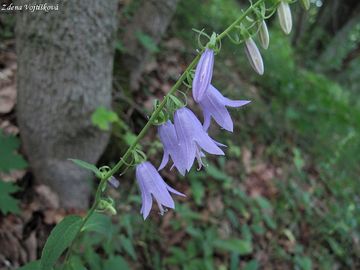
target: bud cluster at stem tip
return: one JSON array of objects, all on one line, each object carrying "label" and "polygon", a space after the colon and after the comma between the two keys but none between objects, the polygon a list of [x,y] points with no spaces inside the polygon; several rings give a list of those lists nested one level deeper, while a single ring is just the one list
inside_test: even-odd
[{"label": "bud cluster at stem tip", "polygon": [[[268,49],[270,41],[269,31],[265,20],[271,16],[275,10],[277,12],[281,28],[288,35],[292,30],[292,17],[289,4],[292,0],[277,0],[274,7],[266,10],[265,1],[259,1],[254,4],[223,32],[218,35],[214,33],[210,36],[203,31],[196,31],[199,33],[200,54],[189,66],[162,102],[154,101],[154,111],[149,120],[136,139],[135,143],[131,145],[121,160],[111,171],[109,167],[100,168],[99,176],[106,182],[115,187],[119,187],[119,182],[111,175],[125,164],[129,167],[135,165],[136,169],[136,180],[141,193],[142,204],[140,212],[145,220],[149,215],[154,201],[158,204],[159,214],[164,214],[168,208],[174,209],[175,205],[172,195],[186,196],[167,184],[158,172],[171,163],[171,169],[176,168],[181,175],[186,175],[192,169],[193,165],[197,160],[199,170],[207,164],[203,160],[208,155],[214,155],[221,156],[226,154],[222,148],[227,146],[215,140],[208,134],[212,119],[223,129],[230,132],[234,131],[234,124],[229,111],[229,107],[236,108],[242,107],[251,101],[245,100],[233,100],[226,97],[215,87],[212,81],[215,56],[220,50],[223,37],[227,36],[236,44],[244,43],[245,53],[253,69],[260,75],[264,75],[264,64],[260,51],[253,38],[257,34],[259,43],[263,49]],[[159,138],[163,146],[163,157],[158,169],[148,160],[146,154],[139,149],[138,143],[152,123],[157,126]],[[175,94],[182,83],[191,88],[194,101],[201,109],[203,116],[203,121],[199,120],[192,110],[187,107],[186,94],[180,91],[179,92],[185,95],[185,102],[181,101]],[[101,197],[96,210],[116,214],[113,200]],[[200,41],[201,36],[207,37],[209,41],[204,47]],[[301,0],[305,9],[309,8],[310,4],[309,0]],[[133,159],[129,165],[124,162],[131,154]],[[230,31],[238,31],[236,38],[231,38]],[[193,77],[193,67],[197,64]],[[265,13],[270,10],[270,16]],[[252,28],[257,26],[257,32]],[[108,180],[107,174],[111,174]],[[184,83],[186,78],[188,84]],[[247,23],[244,19],[249,19]]]}]

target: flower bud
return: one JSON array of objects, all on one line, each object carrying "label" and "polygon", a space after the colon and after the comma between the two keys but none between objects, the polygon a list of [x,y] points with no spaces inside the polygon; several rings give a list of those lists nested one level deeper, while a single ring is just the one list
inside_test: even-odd
[{"label": "flower bud", "polygon": [[114,201],[110,198],[103,198],[105,199],[101,199],[98,205],[98,206],[97,210],[101,212],[105,212],[111,215],[116,215],[117,212],[114,206]]},{"label": "flower bud", "polygon": [[277,11],[279,19],[280,25],[282,29],[286,34],[290,34],[292,27],[292,17],[290,7],[288,3],[284,0],[282,1],[281,1],[278,7]]},{"label": "flower bud", "polygon": [[261,75],[263,75],[264,71],[264,67],[262,57],[255,43],[251,37],[245,41],[245,52],[251,65],[256,72]]},{"label": "flower bud", "polygon": [[120,181],[113,176],[111,176],[107,181],[109,185],[115,189],[119,188],[120,185]]},{"label": "flower bud", "polygon": [[309,10],[310,6],[310,0],[301,0],[301,2],[305,10]]},{"label": "flower bud", "polygon": [[260,24],[259,32],[258,37],[259,35],[259,40],[261,45],[264,49],[268,49],[269,43],[269,34],[267,26],[265,21],[263,20]]}]

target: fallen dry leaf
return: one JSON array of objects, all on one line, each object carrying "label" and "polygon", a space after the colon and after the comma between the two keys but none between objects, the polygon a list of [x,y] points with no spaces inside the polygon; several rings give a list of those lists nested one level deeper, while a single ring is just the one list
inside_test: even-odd
[{"label": "fallen dry leaf", "polygon": [[59,199],[57,194],[50,189],[51,188],[45,185],[40,185],[36,187],[35,186],[35,190],[38,196],[37,195],[37,200],[38,200],[43,210],[44,209],[58,209],[59,207]]},{"label": "fallen dry leaf", "polygon": [[4,173],[0,172],[0,179],[4,181],[5,182],[17,182],[18,180],[23,178],[26,173],[26,170],[13,170],[8,173]]},{"label": "fallen dry leaf", "polygon": [[14,108],[16,101],[16,86],[14,82],[13,84],[12,84],[1,89],[0,90],[0,113],[4,113],[2,114],[8,113]]},{"label": "fallen dry leaf", "polygon": [[0,128],[3,132],[4,134],[9,135],[18,135],[19,133],[19,128],[11,123],[10,121],[6,120],[2,121],[0,118]]}]

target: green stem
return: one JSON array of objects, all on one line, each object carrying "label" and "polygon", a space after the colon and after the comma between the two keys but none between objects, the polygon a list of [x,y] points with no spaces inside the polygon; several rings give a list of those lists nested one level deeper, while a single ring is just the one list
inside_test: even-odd
[{"label": "green stem", "polygon": [[[79,230],[76,235],[69,248],[66,254],[64,262],[65,266],[68,261],[72,252],[74,244],[77,240],[80,234],[83,227],[88,220],[95,211],[101,199],[101,195],[103,190],[103,186],[106,185],[107,180],[112,176],[124,165],[126,161],[130,156],[140,141],[146,134],[149,129],[152,125],[154,121],[165,106],[170,95],[174,94],[181,85],[185,80],[188,72],[189,72],[193,69],[200,58],[202,52],[200,52],[193,60],[174,85],[170,90],[156,109],[152,114],[150,118],[138,135],[135,140],[127,150],[123,156],[120,160],[102,179],[97,189],[95,199],[93,204],[87,214],[84,218]],[[240,17],[220,34],[217,36],[216,40],[217,42],[221,41],[224,37],[232,31],[235,26],[236,26],[250,14],[252,10],[258,6],[266,0],[260,0],[254,4],[247,9]]]},{"label": "green stem", "polygon": [[84,217],[79,230],[77,232],[75,236],[66,253],[64,263],[64,267],[65,267],[71,254],[73,250],[74,245],[79,237],[82,229],[92,215],[94,213],[100,202],[102,190],[103,190],[103,186],[107,184],[107,178],[103,178],[100,182],[97,188],[94,202],[93,204],[87,213],[85,217]]}]

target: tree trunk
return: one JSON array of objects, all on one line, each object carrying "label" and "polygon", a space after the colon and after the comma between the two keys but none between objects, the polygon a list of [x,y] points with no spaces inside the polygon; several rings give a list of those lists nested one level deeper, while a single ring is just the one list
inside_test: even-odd
[{"label": "tree trunk", "polygon": [[[91,123],[90,118],[93,111],[99,106],[111,107],[111,98],[113,59],[113,40],[116,28],[116,8],[117,0],[108,0],[104,1],[94,0],[48,0],[46,5],[58,5],[58,10],[46,12],[40,11],[29,12],[25,10],[17,13],[16,37],[18,60],[18,68],[17,83],[18,91],[17,112],[23,145],[37,182],[47,184],[58,194],[62,208],[84,208],[88,207],[92,178],[91,173],[75,166],[67,158],[78,158],[95,164],[103,151],[109,139],[109,135],[98,130]],[[16,4],[29,4],[27,0],[19,0]]]},{"label": "tree trunk", "polygon": [[139,81],[147,61],[148,62],[152,52],[145,48],[138,39],[138,33],[144,34],[150,37],[155,44],[158,44],[170,23],[175,11],[178,0],[143,0],[138,11],[137,11],[129,25],[127,25],[123,38],[124,45],[126,49],[126,55],[124,55],[123,60],[124,67],[128,68],[130,79],[130,88],[137,89],[139,85]]}]

